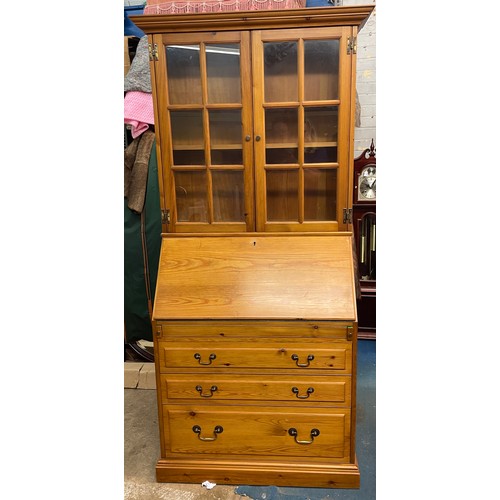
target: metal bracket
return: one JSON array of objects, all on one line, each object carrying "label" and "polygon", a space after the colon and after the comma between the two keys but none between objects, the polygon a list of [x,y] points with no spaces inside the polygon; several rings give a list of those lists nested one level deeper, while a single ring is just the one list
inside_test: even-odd
[{"label": "metal bracket", "polygon": [[346,224],[352,224],[352,209],[350,208],[344,208],[343,211],[343,223]]},{"label": "metal bracket", "polygon": [[348,37],[347,48],[347,55],[356,54],[357,48],[357,38],[355,37]]},{"label": "metal bracket", "polygon": [[346,340],[351,341],[352,341],[353,337],[353,327],[351,326],[347,326],[346,339]]},{"label": "metal bracket", "polygon": [[170,211],[169,209],[162,209],[161,212],[161,220],[162,224],[169,224],[171,220]]},{"label": "metal bracket", "polygon": [[158,61],[158,49],[157,44],[148,44],[149,58],[150,61]]}]

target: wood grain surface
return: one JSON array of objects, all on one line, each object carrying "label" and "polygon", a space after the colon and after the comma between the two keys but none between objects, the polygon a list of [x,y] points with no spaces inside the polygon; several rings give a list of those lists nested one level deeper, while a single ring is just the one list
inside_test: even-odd
[{"label": "wood grain surface", "polygon": [[350,233],[336,233],[308,235],[290,234],[269,236],[256,233],[245,234],[236,236],[190,235],[186,237],[166,234],[163,239],[153,316],[155,320],[168,319],[315,319],[356,320],[353,275],[352,243]]}]

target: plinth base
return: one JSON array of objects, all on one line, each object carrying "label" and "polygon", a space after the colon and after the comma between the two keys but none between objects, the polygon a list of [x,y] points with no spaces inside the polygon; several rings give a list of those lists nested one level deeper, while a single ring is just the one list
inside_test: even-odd
[{"label": "plinth base", "polygon": [[207,480],[218,484],[241,485],[265,485],[299,487],[335,488],[360,488],[360,475],[357,461],[353,464],[322,464],[272,463],[262,463],[215,461],[172,460],[160,459],[156,467],[157,482],[182,483],[201,483]]}]

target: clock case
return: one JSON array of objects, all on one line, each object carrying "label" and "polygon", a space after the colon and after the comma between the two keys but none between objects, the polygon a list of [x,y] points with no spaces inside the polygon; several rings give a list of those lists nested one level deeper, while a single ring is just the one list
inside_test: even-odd
[{"label": "clock case", "polygon": [[358,317],[358,338],[375,339],[376,335],[376,200],[358,199],[359,179],[362,171],[369,166],[376,166],[376,153],[373,138],[370,147],[366,149],[354,160],[353,173],[354,178],[352,218],[353,224],[353,232],[356,244],[356,251],[358,263],[358,277],[360,288],[360,297],[357,301]]}]

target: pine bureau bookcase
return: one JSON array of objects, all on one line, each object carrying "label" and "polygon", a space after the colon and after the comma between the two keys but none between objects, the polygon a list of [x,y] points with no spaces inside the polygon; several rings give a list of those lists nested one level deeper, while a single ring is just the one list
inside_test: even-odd
[{"label": "pine bureau bookcase", "polygon": [[359,488],[359,471],[355,455],[356,388],[356,349],[357,325],[351,233],[289,233],[191,234],[165,234],[163,238],[153,316],[155,323],[155,355],[161,446],[161,456],[156,467],[158,482],[210,482],[227,484],[247,484]]},{"label": "pine bureau bookcase", "polygon": [[161,453],[156,469],[158,482],[191,482],[210,480],[216,483],[358,488],[360,479],[355,453],[357,313],[352,250],[352,190],[357,34],[373,10],[373,5],[198,14],[134,16],[131,20],[148,35],[162,218],[163,238],[153,316]]}]

